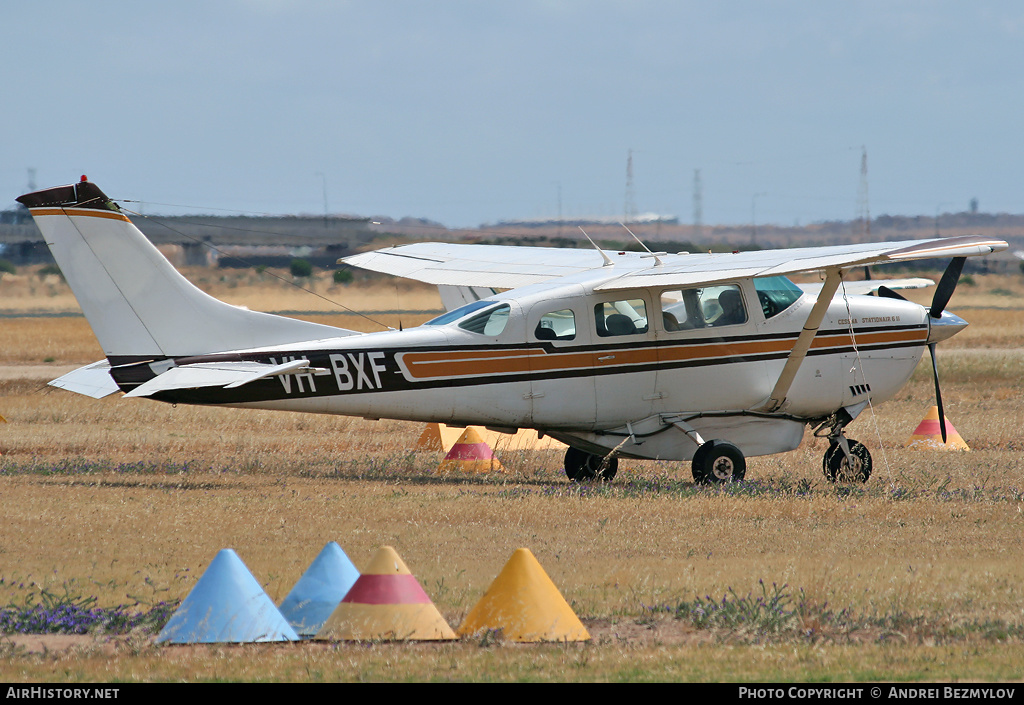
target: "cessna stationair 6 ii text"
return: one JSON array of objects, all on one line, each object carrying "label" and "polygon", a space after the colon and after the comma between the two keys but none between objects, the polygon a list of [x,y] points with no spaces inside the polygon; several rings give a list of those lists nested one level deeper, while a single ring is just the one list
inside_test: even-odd
[{"label": "cessna stationair 6 ii text", "polygon": [[[961,330],[967,322],[945,311],[966,257],[1004,250],[1007,243],[978,236],[724,254],[673,254],[424,243],[395,247],[345,258],[350,265],[438,285],[446,302],[464,303],[420,327],[365,334],[234,307],[206,295],[183,278],[100,189],[83,178],[79,183],[29,193],[17,199],[30,210],[106,354],[106,359],[67,374],[51,384],[98,398],[117,391],[167,402],[285,410],[483,426],[503,430],[532,428],[566,443],[565,471],[572,480],[615,476],[618,457],[691,461],[698,483],[742,480],[747,457],[795,450],[808,426],[831,441],[822,463],[828,478],[867,481],[872,460],[864,445],[845,437],[844,430],[868,405],[889,399],[905,384],[928,346],[934,363],[934,345]],[[875,282],[844,282],[844,273],[855,267],[938,257],[952,257],[928,309]],[[786,274],[820,272],[821,285],[797,287]]]}]

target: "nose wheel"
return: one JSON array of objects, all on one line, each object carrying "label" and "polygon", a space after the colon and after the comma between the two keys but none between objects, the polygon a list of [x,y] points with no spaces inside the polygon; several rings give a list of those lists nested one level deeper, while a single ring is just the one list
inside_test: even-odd
[{"label": "nose wheel", "polygon": [[[823,457],[823,471],[826,478],[831,482],[867,482],[872,470],[872,459],[867,447],[858,441],[842,438],[837,442],[832,442]],[[842,444],[844,440],[848,445],[848,455],[843,451]]]},{"label": "nose wheel", "polygon": [[831,482],[867,482],[872,472],[872,458],[866,446],[858,441],[846,438],[843,428],[853,420],[846,410],[841,409],[819,425],[814,432],[815,437],[828,438],[829,446],[823,457],[822,466],[824,476]]},{"label": "nose wheel", "polygon": [[733,444],[722,440],[710,440],[701,445],[694,454],[692,462],[692,472],[695,482],[699,484],[716,484],[741,481],[744,477],[746,468],[745,459],[739,448]]},{"label": "nose wheel", "polygon": [[610,482],[616,476],[618,465],[618,458],[614,456],[602,456],[591,454],[569,447],[566,452],[564,462],[564,468],[568,479],[574,482],[579,482],[599,479]]}]

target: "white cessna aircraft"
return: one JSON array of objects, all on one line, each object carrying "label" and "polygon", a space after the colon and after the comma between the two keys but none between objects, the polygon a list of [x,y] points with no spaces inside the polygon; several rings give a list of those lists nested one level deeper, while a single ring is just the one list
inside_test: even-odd
[{"label": "white cessna aircraft", "polygon": [[[807,425],[831,441],[822,463],[827,478],[866,481],[872,466],[866,446],[845,437],[844,430],[868,405],[891,398],[907,381],[925,350],[954,334],[967,322],[944,311],[966,258],[1006,249],[1006,243],[980,236],[725,254],[666,254],[420,243],[345,258],[347,264],[439,285],[449,301],[455,293],[468,302],[417,328],[366,334],[233,307],[206,295],[180,275],[102,191],[84,178],[80,183],[29,193],[17,199],[31,211],[107,357],[50,383],[98,398],[117,391],[167,402],[299,411],[484,426],[505,430],[530,427],[566,443],[565,470],[571,480],[614,477],[619,457],[691,461],[697,482],[739,481],[745,474],[745,458],[796,449]],[[855,267],[952,256],[929,309],[907,301],[885,286],[866,297],[878,282],[844,282],[844,273]],[[798,288],[785,275],[803,272],[821,272],[821,286]]]}]

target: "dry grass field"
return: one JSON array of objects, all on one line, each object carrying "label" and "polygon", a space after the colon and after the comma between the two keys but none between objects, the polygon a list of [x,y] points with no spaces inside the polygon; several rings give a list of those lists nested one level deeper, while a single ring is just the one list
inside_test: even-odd
[{"label": "dry grass field", "polygon": [[[524,646],[474,638],[442,645],[383,643],[156,647],[145,632],[114,638],[100,634],[46,641],[0,636],[0,679],[10,681],[284,680],[611,680],[844,681],[857,680],[1018,680],[1024,678],[1024,465],[1020,430],[1024,381],[1024,286],[1018,277],[978,277],[958,290],[951,307],[973,325],[939,350],[946,412],[973,450],[966,453],[907,451],[901,448],[933,401],[930,367],[922,365],[899,398],[862,415],[849,431],[875,454],[875,474],[865,486],[830,485],[820,475],[824,442],[808,437],[798,451],[749,461],[747,484],[718,488],[694,487],[687,464],[623,461],[615,484],[573,486],[564,481],[559,453],[522,451],[501,457],[506,473],[473,477],[435,473],[440,454],[414,451],[418,424],[272,412],[172,406],[116,396],[97,401],[48,387],[44,381],[102,356],[82,317],[0,318],[0,446],[0,607],[46,593],[95,596],[100,606],[182,599],[220,548],[233,547],[273,599],[280,601],[326,542],[336,539],[359,567],[383,544],[394,545],[448,621],[456,627],[517,547],[529,547],[594,636],[592,643]],[[264,274],[197,270],[187,274],[213,295],[254,309],[304,311],[313,320],[369,331],[373,325],[359,317],[335,314],[328,304]],[[313,290],[363,311],[432,311],[441,305],[431,288],[376,281],[336,288],[324,275]],[[0,278],[0,312],[72,313],[78,308],[60,279],[26,272]],[[403,313],[402,325],[412,326],[431,315]],[[396,326],[398,314],[370,314]],[[927,302],[930,289],[912,295]]]}]

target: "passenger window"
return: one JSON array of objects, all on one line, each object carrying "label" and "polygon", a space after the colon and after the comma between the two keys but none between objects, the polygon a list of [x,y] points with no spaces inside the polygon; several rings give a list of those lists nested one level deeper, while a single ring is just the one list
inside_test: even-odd
[{"label": "passenger window", "polygon": [[507,303],[470,318],[458,326],[468,331],[488,336],[499,336],[507,324],[510,311],[510,307]]},{"label": "passenger window", "polygon": [[647,333],[648,325],[645,302],[641,299],[602,302],[595,306],[595,317],[598,336],[605,337],[618,336]]},{"label": "passenger window", "polygon": [[669,332],[704,327],[704,323],[699,304],[699,290],[694,289],[686,290],[670,290],[662,292],[661,297],[662,320],[664,329]]},{"label": "passenger window", "polygon": [[576,331],[574,314],[571,308],[547,313],[541,318],[535,331],[535,337],[539,340],[573,340],[576,336]]}]

